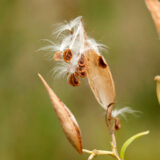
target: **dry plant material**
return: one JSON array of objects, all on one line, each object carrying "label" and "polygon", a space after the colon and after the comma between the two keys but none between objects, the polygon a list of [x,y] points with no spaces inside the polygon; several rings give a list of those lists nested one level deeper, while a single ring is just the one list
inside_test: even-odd
[{"label": "dry plant material", "polygon": [[157,83],[156,86],[157,84],[156,88],[157,96],[159,104],[160,104],[160,76],[156,76],[155,79]]},{"label": "dry plant material", "polygon": [[75,86],[79,86],[80,84],[80,80],[77,74],[76,73],[72,73],[69,77],[68,81],[70,85]]},{"label": "dry plant material", "polygon": [[64,61],[67,63],[72,59],[72,51],[70,49],[66,49],[63,54]]},{"label": "dry plant material", "polygon": [[115,128],[114,126],[115,130],[120,130],[121,126],[120,120],[117,118],[113,119],[115,120]]},{"label": "dry plant material", "polygon": [[109,67],[102,56],[100,56],[93,50],[88,50],[86,55],[87,63],[87,70],[88,80],[91,88],[97,100],[105,110],[110,106],[115,103],[115,98],[116,94],[115,92],[115,88],[111,72],[110,71]]},{"label": "dry plant material", "polygon": [[145,0],[147,6],[151,14],[153,19],[158,32],[159,36],[160,36],[160,4],[159,0]]},{"label": "dry plant material", "polygon": [[56,61],[60,61],[61,57],[61,51],[57,51],[54,55],[54,60]]},{"label": "dry plant material", "polygon": [[60,122],[62,128],[66,136],[70,142],[75,148],[79,153],[82,153],[82,145],[81,134],[80,129],[76,120],[74,116],[68,108],[63,104],[50,87],[44,79],[39,73],[38,75],[45,87],[48,93],[53,107]]},{"label": "dry plant material", "polygon": [[[66,23],[58,28],[56,32],[58,34],[57,36],[63,35],[63,38],[60,43],[55,45],[52,41],[50,46],[45,47],[46,49],[50,49],[53,51],[61,51],[55,54],[55,60],[60,59],[60,53],[63,53],[63,57],[60,61],[55,69],[55,73],[59,75],[67,75],[68,81],[70,85],[75,86],[80,86],[80,78],[88,77],[89,84],[97,100],[104,109],[106,113],[105,116],[107,126],[112,139],[111,142],[112,151],[97,150],[95,149],[91,151],[84,149],[82,151],[82,146],[80,130],[76,121],[74,117],[67,107],[60,101],[53,91],[48,85],[41,75],[39,76],[47,90],[49,94],[54,110],[55,110],[65,134],[71,143],[76,149],[80,153],[84,152],[89,154],[88,160],[93,160],[96,156],[101,155],[109,155],[118,160],[124,160],[124,154],[129,144],[136,139],[141,136],[148,134],[148,132],[143,132],[136,135],[127,140],[122,147],[120,155],[118,154],[116,139],[115,135],[115,131],[120,129],[121,125],[120,121],[118,117],[120,115],[124,117],[126,112],[131,114],[135,112],[128,107],[123,108],[118,110],[114,109],[113,111],[113,106],[115,103],[115,99],[116,95],[114,83],[110,69],[108,65],[103,57],[100,53],[100,49],[105,46],[98,43],[92,38],[88,37],[83,25],[82,17],[78,17],[73,20],[66,24]],[[158,86],[157,92],[160,100],[160,83],[159,78],[156,78]],[[67,31],[70,31],[68,35],[63,33]]]},{"label": "dry plant material", "polygon": [[82,54],[78,62],[79,66],[83,67],[84,66],[86,65],[86,62],[84,54]]},{"label": "dry plant material", "polygon": [[87,74],[85,70],[84,72],[80,72],[80,74],[79,74],[81,78],[83,78],[87,76]]}]

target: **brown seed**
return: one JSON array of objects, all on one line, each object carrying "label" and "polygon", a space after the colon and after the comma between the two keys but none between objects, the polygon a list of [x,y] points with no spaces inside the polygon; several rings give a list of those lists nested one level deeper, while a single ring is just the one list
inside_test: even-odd
[{"label": "brown seed", "polygon": [[98,61],[98,65],[103,68],[106,68],[107,66],[107,65],[104,61],[102,57],[103,56],[99,56]]},{"label": "brown seed", "polygon": [[121,126],[120,120],[117,118],[113,119],[115,120],[115,130],[120,130]]},{"label": "brown seed", "polygon": [[72,51],[70,49],[66,49],[63,54],[64,61],[68,63],[72,58]]},{"label": "brown seed", "polygon": [[81,57],[78,62],[79,66],[85,66],[86,65],[86,61],[84,55],[82,53]]},{"label": "brown seed", "polygon": [[55,61],[59,61],[61,58],[61,51],[57,51],[54,55],[54,59]]},{"label": "brown seed", "polygon": [[77,66],[76,73],[82,78],[83,78],[87,76],[86,67],[87,66],[79,66],[78,68]]},{"label": "brown seed", "polygon": [[87,76],[87,72],[85,71],[83,72],[82,72],[79,74],[81,78],[83,78]]},{"label": "brown seed", "polygon": [[80,84],[80,80],[77,73],[72,73],[69,77],[68,81],[70,85],[75,86],[79,86]]},{"label": "brown seed", "polygon": [[77,66],[76,72],[79,74],[82,72],[86,71],[86,67],[84,66],[79,66],[78,68]]}]

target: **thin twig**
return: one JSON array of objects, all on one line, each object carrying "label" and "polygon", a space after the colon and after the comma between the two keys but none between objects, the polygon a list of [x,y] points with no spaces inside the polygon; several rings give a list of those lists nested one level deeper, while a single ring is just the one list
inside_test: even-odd
[{"label": "thin twig", "polygon": [[83,149],[83,153],[91,154],[90,155],[88,159],[88,160],[92,160],[94,158],[99,155],[108,155],[113,157],[117,159],[115,160],[120,160],[119,156],[115,155],[117,154],[112,151],[98,150],[95,149],[91,151],[86,149]]}]

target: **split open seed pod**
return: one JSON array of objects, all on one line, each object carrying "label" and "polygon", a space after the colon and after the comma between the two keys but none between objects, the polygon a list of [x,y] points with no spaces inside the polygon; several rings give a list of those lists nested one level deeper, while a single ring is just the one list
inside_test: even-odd
[{"label": "split open seed pod", "polygon": [[74,116],[71,112],[60,100],[44,79],[39,73],[38,75],[45,87],[48,93],[53,107],[60,122],[62,128],[66,136],[70,142],[75,148],[79,153],[82,153],[82,145],[81,134],[80,129],[76,120]]},{"label": "split open seed pod", "polygon": [[160,4],[159,0],[145,0],[147,7],[149,10],[151,14],[153,19],[158,32],[158,33],[160,37]]},{"label": "split open seed pod", "polygon": [[116,94],[115,92],[115,88],[111,72],[108,65],[104,59],[103,57],[98,54],[97,54],[95,50],[89,49],[91,50],[86,51],[86,53],[87,69],[88,80],[91,88],[97,100],[105,110],[109,108],[107,107],[113,106],[113,105],[115,102],[115,98]]}]

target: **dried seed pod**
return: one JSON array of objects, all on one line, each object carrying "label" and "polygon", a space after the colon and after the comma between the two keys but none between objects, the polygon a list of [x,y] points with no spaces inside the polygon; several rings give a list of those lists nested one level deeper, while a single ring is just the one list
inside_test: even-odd
[{"label": "dried seed pod", "polygon": [[157,83],[156,86],[157,84],[156,88],[157,96],[159,104],[160,104],[160,76],[156,76],[155,79]]},{"label": "dried seed pod", "polygon": [[54,109],[59,120],[63,130],[66,136],[70,142],[75,148],[79,153],[82,153],[82,145],[81,134],[80,129],[76,120],[74,116],[67,107],[63,104],[50,87],[40,74],[38,74],[39,77],[47,90],[48,93],[52,103],[52,105]]},{"label": "dried seed pod", "polygon": [[68,81],[70,85],[75,86],[79,86],[80,84],[80,80],[77,73],[72,73],[69,77]]},{"label": "dried seed pod", "polygon": [[158,32],[158,33],[160,37],[160,4],[159,0],[145,0],[147,7],[149,10],[151,14],[153,19]]},{"label": "dried seed pod", "polygon": [[121,126],[120,120],[117,118],[114,119],[115,123],[115,127],[114,125],[115,130],[120,130]]},{"label": "dried seed pod", "polygon": [[63,54],[64,61],[68,63],[72,58],[72,51],[70,49],[66,49]]},{"label": "dried seed pod", "polygon": [[57,51],[54,55],[54,59],[55,61],[59,61],[61,58],[61,51]]},{"label": "dried seed pod", "polygon": [[85,66],[86,64],[85,56],[82,54],[78,62],[79,66]]},{"label": "dried seed pod", "polygon": [[115,92],[115,88],[111,72],[108,65],[107,64],[102,56],[100,56],[93,50],[87,50],[85,56],[86,54],[87,70],[88,80],[91,88],[97,100],[106,111],[109,105],[110,106],[110,113],[112,110],[113,105],[111,107],[110,105],[115,103],[115,98],[116,94]]}]

